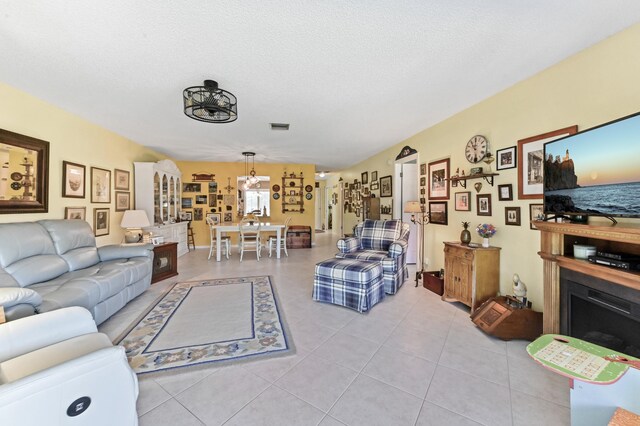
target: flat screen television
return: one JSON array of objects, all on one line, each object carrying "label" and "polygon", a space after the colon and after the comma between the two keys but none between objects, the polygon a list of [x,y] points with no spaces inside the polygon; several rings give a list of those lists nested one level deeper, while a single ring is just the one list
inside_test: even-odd
[{"label": "flat screen television", "polygon": [[559,216],[602,216],[611,218],[618,217],[640,217],[640,112],[545,144],[543,168],[544,183],[543,188],[545,214]]}]

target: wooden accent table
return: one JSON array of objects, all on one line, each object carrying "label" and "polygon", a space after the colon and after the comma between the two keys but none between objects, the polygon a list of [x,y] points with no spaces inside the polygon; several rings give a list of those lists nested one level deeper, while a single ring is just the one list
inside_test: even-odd
[{"label": "wooden accent table", "polygon": [[162,280],[178,275],[177,268],[177,242],[167,242],[169,243],[160,244],[153,247],[154,255],[152,277],[151,284],[155,283]]},{"label": "wooden accent table", "polygon": [[471,308],[471,314],[485,301],[490,298],[496,296],[500,286],[499,280],[500,260],[500,247],[491,247],[487,248],[464,245],[458,242],[444,242],[445,263],[444,293],[441,300],[450,301],[459,301]]}]

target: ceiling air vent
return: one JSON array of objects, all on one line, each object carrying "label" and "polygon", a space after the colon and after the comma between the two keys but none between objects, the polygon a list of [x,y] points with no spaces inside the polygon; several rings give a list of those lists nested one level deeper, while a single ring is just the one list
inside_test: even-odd
[{"label": "ceiling air vent", "polygon": [[290,123],[270,123],[272,131],[273,130],[289,130]]}]

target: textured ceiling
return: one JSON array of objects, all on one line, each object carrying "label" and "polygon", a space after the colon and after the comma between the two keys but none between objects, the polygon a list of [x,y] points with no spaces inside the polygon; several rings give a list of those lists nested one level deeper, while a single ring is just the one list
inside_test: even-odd
[{"label": "textured ceiling", "polygon": [[[640,21],[639,0],[598,1],[594,0],[483,1],[473,0],[389,1],[208,1],[116,0],[30,1],[0,0],[0,80],[133,140],[181,160],[242,161],[241,151],[256,151],[256,162],[316,163],[318,170],[336,170],[356,163],[496,93],[629,26]],[[182,109],[182,89],[201,84],[204,79],[213,79],[238,97],[238,121],[227,124],[200,123],[184,116]],[[289,132],[269,130],[269,122],[292,123]]]}]

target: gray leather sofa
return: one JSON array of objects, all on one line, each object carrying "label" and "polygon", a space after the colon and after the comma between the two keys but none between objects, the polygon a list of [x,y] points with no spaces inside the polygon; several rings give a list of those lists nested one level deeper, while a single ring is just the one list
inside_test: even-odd
[{"label": "gray leather sofa", "polygon": [[[36,309],[39,313],[72,306],[82,306],[90,311],[96,323],[100,324],[149,287],[151,279],[153,255],[153,245],[111,245],[97,248],[93,231],[87,222],[80,220],[41,220],[43,221],[0,224],[0,286],[5,292],[11,288],[33,290],[43,299]],[[12,319],[12,314],[23,316],[32,306],[19,300],[4,310],[8,319]],[[40,299],[31,296],[31,301]]]}]

